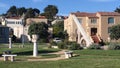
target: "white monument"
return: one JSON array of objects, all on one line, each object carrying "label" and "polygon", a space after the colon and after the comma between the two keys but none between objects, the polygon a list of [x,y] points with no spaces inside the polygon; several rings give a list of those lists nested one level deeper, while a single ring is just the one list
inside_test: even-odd
[{"label": "white monument", "polygon": [[33,46],[33,55],[35,58],[38,54],[38,47],[36,41],[37,43],[38,35],[34,34],[32,36],[32,41],[34,45]]}]

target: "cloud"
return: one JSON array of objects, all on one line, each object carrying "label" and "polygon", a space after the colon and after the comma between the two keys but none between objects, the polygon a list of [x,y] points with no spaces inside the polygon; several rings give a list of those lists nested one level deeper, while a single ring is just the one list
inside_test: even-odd
[{"label": "cloud", "polygon": [[119,1],[117,0],[91,0],[89,1],[101,2],[108,2]]},{"label": "cloud", "polygon": [[4,3],[0,3],[0,7],[3,8],[7,8],[8,7],[7,4]]}]

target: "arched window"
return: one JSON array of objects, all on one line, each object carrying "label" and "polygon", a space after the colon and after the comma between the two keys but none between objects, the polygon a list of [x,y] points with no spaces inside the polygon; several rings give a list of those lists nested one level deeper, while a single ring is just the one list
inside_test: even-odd
[{"label": "arched window", "polygon": [[109,17],[108,20],[108,24],[110,24],[114,23],[114,17]]}]

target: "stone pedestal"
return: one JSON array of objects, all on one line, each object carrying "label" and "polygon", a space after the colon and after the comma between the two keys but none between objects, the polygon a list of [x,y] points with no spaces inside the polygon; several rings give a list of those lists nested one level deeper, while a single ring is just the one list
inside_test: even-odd
[{"label": "stone pedestal", "polygon": [[65,58],[69,58],[72,57],[73,51],[65,51]]},{"label": "stone pedestal", "polygon": [[38,47],[36,42],[34,42],[33,49],[33,55],[35,58],[38,54]]}]

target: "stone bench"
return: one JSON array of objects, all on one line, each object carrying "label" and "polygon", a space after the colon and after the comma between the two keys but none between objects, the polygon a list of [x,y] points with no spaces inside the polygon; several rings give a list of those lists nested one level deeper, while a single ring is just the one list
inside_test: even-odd
[{"label": "stone bench", "polygon": [[4,58],[4,61],[7,61],[8,59],[9,56],[11,58],[11,62],[15,61],[14,60],[14,57],[18,55],[10,54],[5,54],[1,56],[5,57]]},{"label": "stone bench", "polygon": [[73,51],[67,51],[63,52],[65,53],[65,58],[69,58],[73,56]]}]

